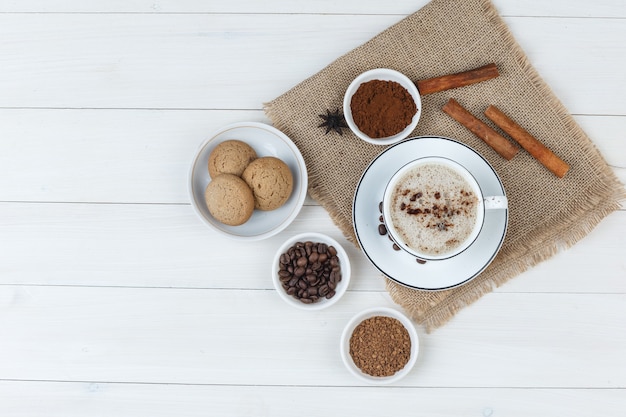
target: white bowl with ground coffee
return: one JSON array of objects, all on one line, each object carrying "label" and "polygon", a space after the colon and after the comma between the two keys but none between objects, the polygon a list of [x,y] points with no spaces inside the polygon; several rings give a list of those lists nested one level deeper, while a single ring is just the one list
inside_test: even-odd
[{"label": "white bowl with ground coffee", "polygon": [[406,138],[415,130],[421,115],[421,99],[416,86],[407,76],[395,70],[384,68],[377,68],[365,72],[356,77],[348,87],[344,95],[343,106],[345,120],[352,132],[361,139],[369,143],[377,145],[389,145],[400,141]]},{"label": "white bowl with ground coffee", "polygon": [[388,384],[396,382],[406,376],[415,365],[419,350],[419,341],[417,333],[410,319],[399,311],[388,307],[377,307],[365,310],[354,316],[345,327],[340,341],[340,352],[346,368],[354,375],[362,380],[371,384]]},{"label": "white bowl with ground coffee", "polygon": [[386,187],[383,199],[383,218],[390,236],[400,248],[423,260],[440,260],[452,258],[467,249],[477,238],[482,228],[486,209],[507,209],[507,201],[505,195],[484,197],[478,183],[471,173],[460,164],[450,159],[441,157],[424,157],[408,163],[394,174]]}]

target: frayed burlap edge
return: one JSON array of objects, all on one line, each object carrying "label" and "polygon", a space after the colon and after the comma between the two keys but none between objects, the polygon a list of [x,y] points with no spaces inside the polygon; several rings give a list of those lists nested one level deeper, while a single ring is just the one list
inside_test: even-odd
[{"label": "frayed burlap edge", "polygon": [[532,239],[523,239],[516,242],[515,253],[501,252],[493,262],[498,264],[498,274],[493,272],[496,268],[489,267],[474,280],[456,289],[438,292],[428,292],[425,297],[431,301],[426,304],[418,304],[413,294],[416,290],[401,285],[386,278],[386,288],[393,300],[404,308],[409,315],[429,332],[448,322],[463,308],[520,274],[555,255],[561,250],[571,247],[587,235],[608,215],[621,208],[620,201],[626,199],[626,190],[581,128],[577,125],[567,110],[531,64],[496,9],[491,0],[481,0],[481,4],[487,16],[501,34],[523,72],[527,74],[534,88],[547,100],[558,116],[584,147],[583,152],[590,156],[592,165],[598,167],[601,180],[600,184],[596,183],[595,199],[582,202],[574,201],[566,208],[567,220],[558,225],[552,224],[548,227],[537,227],[544,231],[543,236],[533,235]]},{"label": "frayed burlap edge", "polygon": [[[620,208],[618,203],[605,206],[600,212],[596,206],[594,209],[594,214],[581,219],[579,227],[570,229],[570,234],[566,240],[556,236],[551,240],[544,240],[540,246],[526,248],[526,252],[517,251],[519,255],[514,259],[509,259],[499,265],[497,274],[493,273],[494,269],[489,267],[476,279],[466,284],[458,289],[439,292],[430,292],[425,296],[431,299],[427,306],[413,302],[416,298],[411,295],[415,290],[403,286],[389,279],[386,279],[386,288],[394,302],[402,306],[409,315],[429,332],[445,324],[457,314],[460,310],[476,301],[486,294],[499,287],[511,279],[557,254],[560,250],[568,248],[574,245],[593,230],[607,215]],[[621,199],[625,198],[624,193],[620,193],[614,197]],[[440,294],[455,291],[454,296]]]},{"label": "frayed burlap edge", "polygon": [[[319,180],[318,176],[308,171],[308,190],[309,196],[319,204],[325,208],[334,224],[338,226],[340,230],[353,230],[353,225],[350,219],[345,219],[339,214],[340,210],[329,196],[327,192],[319,185]],[[279,118],[275,117],[273,108],[271,103],[264,103],[264,110],[266,114],[273,122],[275,127],[282,131],[287,130],[288,126],[278,122]],[[360,249],[360,245],[358,243],[353,234],[343,233],[347,240]]]},{"label": "frayed burlap edge", "polygon": [[[577,140],[591,165],[597,167],[598,179],[593,185],[592,199],[581,201],[573,201],[561,211],[567,218],[562,221],[538,225],[531,238],[516,236],[515,247],[504,246],[492,264],[475,279],[459,288],[445,291],[420,291],[405,287],[391,280],[386,279],[386,288],[394,302],[402,306],[412,318],[429,332],[449,321],[460,310],[515,277],[578,242],[599,224],[602,219],[620,207],[619,201],[626,198],[626,192],[617,178],[595,147],[531,64],[490,0],[478,0],[487,18],[500,33],[513,58],[532,86],[549,104],[557,117]],[[320,183],[322,179],[309,172],[309,195],[327,210],[332,221],[343,231],[354,229],[350,219],[340,215],[341,210],[328,192]],[[289,126],[275,112],[271,102],[262,105],[266,114],[281,131],[289,130]],[[345,237],[358,247],[353,234],[344,232]]]}]

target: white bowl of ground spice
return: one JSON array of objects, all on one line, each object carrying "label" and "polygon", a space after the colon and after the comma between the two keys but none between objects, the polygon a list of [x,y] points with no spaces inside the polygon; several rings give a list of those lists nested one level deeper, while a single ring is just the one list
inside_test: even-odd
[{"label": "white bowl of ground spice", "polygon": [[343,361],[348,370],[359,379],[371,384],[388,384],[398,381],[407,375],[416,363],[419,350],[419,341],[417,333],[410,319],[396,309],[384,307],[378,307],[365,310],[357,314],[348,322],[341,337],[340,350]]},{"label": "white bowl of ground spice", "polygon": [[405,75],[395,70],[383,68],[378,68],[364,72],[354,79],[347,89],[344,96],[343,107],[345,119],[349,127],[358,137],[367,142],[378,145],[389,145],[407,138],[415,129],[421,115],[421,99],[416,85]]}]

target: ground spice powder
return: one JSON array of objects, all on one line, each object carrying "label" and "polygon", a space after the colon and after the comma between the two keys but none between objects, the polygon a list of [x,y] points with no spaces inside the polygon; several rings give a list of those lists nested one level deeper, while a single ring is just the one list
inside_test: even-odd
[{"label": "ground spice powder", "polygon": [[353,119],[359,130],[371,138],[377,139],[392,136],[404,130],[411,122],[417,111],[417,107],[410,93],[401,85],[395,81],[372,80],[361,84],[351,99],[351,110]]},{"label": "ground spice powder", "polygon": [[385,316],[375,316],[364,320],[356,326],[351,336],[349,344],[351,357],[358,368],[368,375],[379,377],[384,377],[393,375],[404,367],[410,359],[411,343],[409,333],[399,320]]}]

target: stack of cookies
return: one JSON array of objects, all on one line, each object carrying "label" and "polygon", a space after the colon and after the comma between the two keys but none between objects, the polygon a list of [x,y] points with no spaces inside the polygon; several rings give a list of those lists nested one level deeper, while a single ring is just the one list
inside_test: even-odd
[{"label": "stack of cookies", "polygon": [[209,156],[208,163],[208,170],[212,180],[207,187],[205,193],[205,200],[209,211],[214,218],[222,223],[232,226],[242,225],[249,220],[255,209],[266,211],[276,209],[284,205],[291,195],[293,188],[293,177],[290,169],[281,159],[269,156],[258,157],[254,149],[244,142],[239,140],[226,140],[215,147]]}]

